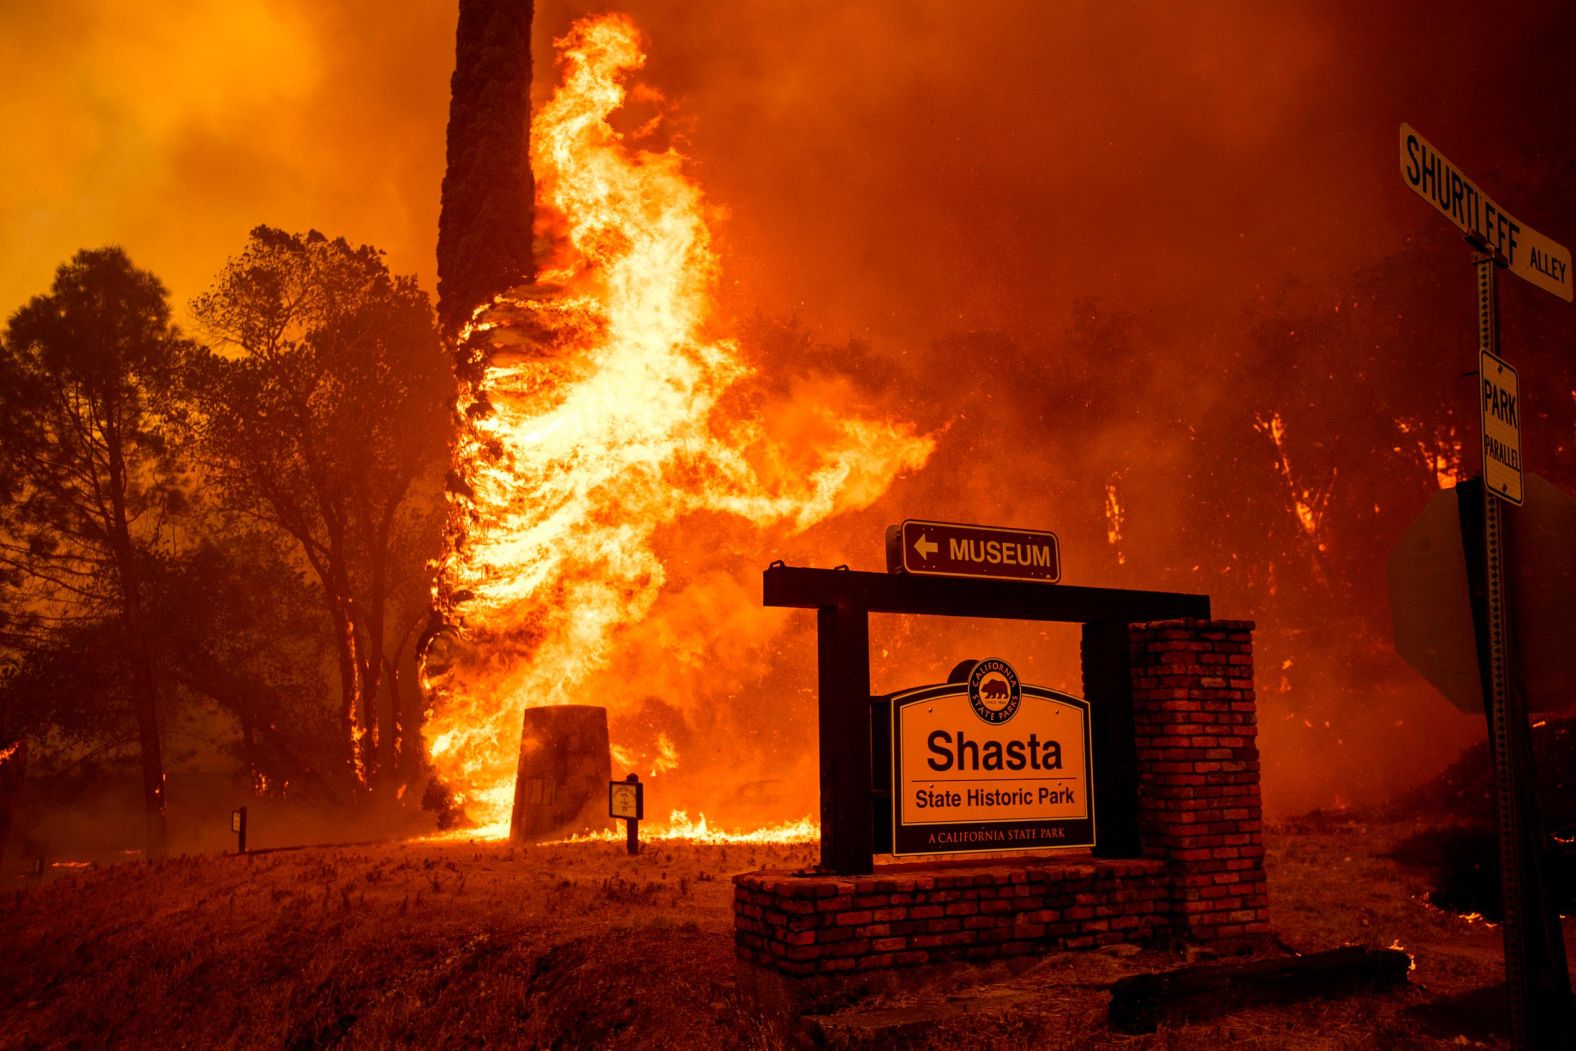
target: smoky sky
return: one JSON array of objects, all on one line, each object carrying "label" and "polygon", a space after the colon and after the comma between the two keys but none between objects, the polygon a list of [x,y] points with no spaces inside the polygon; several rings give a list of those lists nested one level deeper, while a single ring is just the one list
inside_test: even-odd
[{"label": "smoky sky", "polygon": [[[1423,220],[1395,176],[1395,126],[1406,119],[1520,215],[1529,209],[1513,194],[1537,176],[1538,157],[1567,148],[1573,96],[1565,66],[1576,37],[1569,5],[1378,4],[836,3],[751,2],[712,4],[647,0],[622,4],[651,35],[647,81],[670,98],[683,145],[722,219],[729,306],[798,314],[816,329],[922,342],[950,329],[1044,324],[1060,318],[1073,301],[1092,294],[1132,309],[1177,309],[1208,326],[1287,272],[1312,283],[1333,279],[1390,248]],[[12,0],[0,13],[8,162],[0,176],[0,296],[9,308],[45,286],[54,266],[80,246],[115,241],[165,278],[181,303],[198,292],[255,223],[319,228],[385,247],[394,266],[431,282],[455,12],[449,4],[195,0],[153,6],[122,0]],[[551,38],[594,5],[545,1],[537,8],[537,98],[551,85]],[[1574,236],[1566,215],[1526,217],[1563,242]]]},{"label": "smoky sky", "polygon": [[[1459,237],[1400,182],[1396,130],[1406,120],[1515,215],[1566,246],[1576,240],[1569,158],[1576,111],[1568,64],[1576,49],[1576,8],[1569,4],[952,2],[631,0],[621,5],[647,33],[650,62],[639,78],[662,95],[667,131],[704,189],[724,263],[718,328],[727,333],[756,311],[797,319],[823,340],[867,339],[873,370],[892,373],[884,408],[933,430],[948,426],[947,380],[975,363],[951,357],[944,338],[954,332],[1015,332],[1006,354],[1036,355],[1088,298],[1140,319],[1166,383],[1246,337],[1245,312],[1291,283],[1332,302],[1358,271],[1420,236],[1460,248]],[[0,308],[9,316],[77,248],[115,242],[166,280],[181,313],[258,223],[320,230],[384,248],[395,271],[416,273],[431,291],[456,12],[451,3],[281,0],[9,0],[1,8]],[[971,519],[945,501],[966,492],[996,521],[1057,528],[1057,505],[1014,491],[943,443],[925,475],[884,505],[772,555],[878,569],[880,525],[904,516]],[[538,0],[535,99],[544,100],[554,81],[552,41],[576,17],[608,5]],[[1461,734],[1474,724],[1428,697],[1368,724],[1377,748],[1400,722],[1434,718]],[[1067,485],[1099,501],[1112,464],[1063,471]],[[1136,422],[1120,455],[1164,458],[1166,439]],[[1506,310],[1572,309],[1507,279]],[[1090,580],[1068,543],[1068,582],[1148,586],[1148,579]],[[1275,769],[1276,728],[1266,727],[1266,790]],[[1311,730],[1323,716],[1274,712]],[[1012,383],[1012,363],[992,362],[992,374]]]}]

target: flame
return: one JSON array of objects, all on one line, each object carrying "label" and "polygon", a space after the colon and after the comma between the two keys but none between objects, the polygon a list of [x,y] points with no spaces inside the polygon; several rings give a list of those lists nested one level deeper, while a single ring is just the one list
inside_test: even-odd
[{"label": "flame", "polygon": [[1415,954],[1411,953],[1396,937],[1388,948],[1406,953],[1409,960],[1408,972],[1416,971],[1417,967]]},{"label": "flame", "polygon": [[[1396,425],[1401,434],[1411,438],[1416,450],[1426,469],[1433,472],[1438,489],[1454,488],[1460,482],[1463,456],[1463,443],[1452,427],[1442,437],[1431,436],[1432,432],[1419,420],[1397,419]],[[1403,450],[1401,446],[1394,446],[1393,451],[1399,453]]]},{"label": "flame", "polygon": [[1119,497],[1115,476],[1105,484],[1105,513],[1108,544],[1116,549],[1118,565],[1125,565],[1125,554],[1121,548],[1125,513]]},{"label": "flame", "polygon": [[658,737],[657,746],[658,755],[652,764],[650,775],[656,776],[676,768],[679,762],[679,757],[671,739],[667,733],[660,733]]},{"label": "flame", "polygon": [[1459,918],[1470,924],[1480,923],[1489,928],[1498,928],[1499,924],[1486,920],[1483,914],[1476,911],[1458,914]]},{"label": "flame", "polygon": [[[671,811],[667,824],[652,826],[642,823],[639,834],[643,841],[679,841],[720,845],[741,844],[801,844],[819,841],[820,832],[819,823],[807,816],[801,819],[744,831],[734,831],[710,828],[704,813],[698,814],[698,821],[691,821],[686,811]],[[581,833],[546,845],[557,845],[615,841],[624,842],[627,833],[620,829]]]},{"label": "flame", "polygon": [[[791,532],[876,501],[897,474],[922,467],[934,443],[905,424],[837,411],[836,382],[801,387],[792,402],[769,406],[739,345],[705,331],[719,274],[701,190],[686,174],[682,154],[634,147],[653,127],[623,136],[608,121],[625,102],[627,79],[645,62],[640,33],[629,17],[612,14],[580,20],[557,42],[563,82],[532,122],[532,165],[537,179],[539,224],[557,243],[534,284],[515,289],[479,309],[460,338],[461,394],[448,549],[439,567],[434,604],[456,631],[436,660],[428,654],[422,679],[434,706],[426,730],[432,765],[471,819],[495,831],[505,827],[512,802],[522,711],[532,706],[581,702],[593,676],[623,672],[631,690],[650,688],[626,651],[630,629],[652,617],[668,577],[654,543],[659,532],[709,512]],[[652,746],[615,740],[615,752],[625,769],[671,770],[680,760],[674,740],[663,736]],[[684,633],[682,659],[743,612],[746,591],[737,587],[732,606],[703,609],[702,630]],[[625,699],[599,689],[595,700],[616,715]],[[664,696],[684,694],[670,682]]]},{"label": "flame", "polygon": [[1275,447],[1278,459],[1277,467],[1286,485],[1296,517],[1307,537],[1315,542],[1319,551],[1324,551],[1327,545],[1321,537],[1323,519],[1336,479],[1337,468],[1331,468],[1329,482],[1317,490],[1299,486],[1294,475],[1287,448],[1285,420],[1275,411],[1268,419],[1255,414],[1254,428],[1260,433],[1268,436]]}]

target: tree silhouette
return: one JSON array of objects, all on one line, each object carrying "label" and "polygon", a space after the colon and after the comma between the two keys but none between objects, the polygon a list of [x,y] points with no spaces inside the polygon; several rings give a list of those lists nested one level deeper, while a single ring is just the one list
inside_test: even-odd
[{"label": "tree silhouette", "polygon": [[420,715],[407,701],[380,711],[379,690],[399,637],[388,625],[396,609],[400,626],[413,616],[394,600],[418,591],[441,536],[442,480],[448,461],[454,384],[427,298],[411,277],[391,275],[378,250],[317,233],[293,234],[260,225],[193,308],[200,321],[231,353],[205,352],[189,377],[199,454],[227,509],[279,529],[294,540],[315,577],[334,630],[341,698],[339,716],[344,766],[357,785],[394,784],[396,770],[409,770]]},{"label": "tree silhouette", "polygon": [[119,247],[80,252],[57,270],[50,292],[34,298],[11,318],[0,347],[0,514],[6,528],[0,535],[0,564],[18,575],[45,626],[79,625],[103,617],[115,617],[123,634],[129,687],[140,749],[148,854],[162,855],[166,839],[166,788],[159,727],[160,689],[145,611],[138,549],[156,538],[164,522],[182,503],[181,479],[165,437],[172,381],[191,349],[171,323],[166,291],[155,276],[134,266]]},{"label": "tree silhouette", "polygon": [[334,802],[339,797],[327,775],[337,759],[335,721],[324,674],[333,654],[313,588],[287,548],[290,540],[273,530],[227,528],[221,520],[200,523],[200,536],[184,550],[148,565],[148,596],[164,681],[213,704],[235,720],[239,732],[235,751],[257,795],[311,794]]}]

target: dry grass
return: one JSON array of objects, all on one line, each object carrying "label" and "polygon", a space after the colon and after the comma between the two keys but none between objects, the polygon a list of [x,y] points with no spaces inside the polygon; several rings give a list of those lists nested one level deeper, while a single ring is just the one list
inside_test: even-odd
[{"label": "dry grass", "polygon": [[[775,1047],[786,1035],[737,983],[731,943],[731,873],[808,863],[812,848],[656,844],[635,860],[606,844],[514,849],[502,844],[411,843],[236,857],[203,856],[78,871],[36,885],[16,880],[0,902],[0,1046],[273,1047]],[[920,1042],[932,1046],[1011,1048],[1455,1048],[1456,1034],[1424,1032],[1403,1010],[1426,999],[1491,983],[1499,976],[1499,931],[1423,905],[1424,879],[1382,856],[1409,828],[1342,823],[1283,827],[1269,835],[1272,921],[1285,942],[1300,950],[1398,941],[1418,956],[1412,984],[1405,992],[1283,1009],[1260,1008],[1214,1022],[1164,1028],[1148,1037],[1114,1035],[1105,1027],[1106,985],[1125,974],[1176,966],[1178,959],[1154,951],[1078,954],[902,975],[870,989],[825,1000],[816,1009],[928,1008],[940,1017],[922,1027]]]}]

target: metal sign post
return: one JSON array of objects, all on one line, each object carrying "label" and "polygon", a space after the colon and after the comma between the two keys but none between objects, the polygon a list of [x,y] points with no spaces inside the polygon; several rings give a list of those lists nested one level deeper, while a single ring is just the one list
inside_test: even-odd
[{"label": "metal sign post", "polygon": [[[1547,893],[1550,852],[1538,802],[1527,718],[1522,700],[1511,687],[1510,659],[1512,643],[1505,561],[1505,514],[1507,506],[1521,504],[1519,470],[1512,494],[1488,482],[1492,458],[1485,439],[1485,483],[1482,487],[1486,653],[1480,654],[1495,788],[1506,973],[1514,1048],[1570,1047],[1576,1040],[1576,1021],[1572,1014],[1568,968],[1558,912]],[[1499,360],[1497,273],[1504,261],[1479,241],[1473,263],[1477,270],[1479,361]],[[1493,379],[1481,375],[1478,391],[1486,432],[1492,410],[1485,404]]]},{"label": "metal sign post", "polygon": [[[1477,626],[1477,647],[1496,798],[1506,977],[1510,1002],[1512,1046],[1520,1050],[1576,1046],[1576,1025],[1559,914],[1547,888],[1551,851],[1538,804],[1525,700],[1512,682],[1513,642],[1505,556],[1506,508],[1524,501],[1519,377],[1499,353],[1497,271],[1504,267],[1522,279],[1569,302],[1573,299],[1571,256],[1567,249],[1513,217],[1408,124],[1400,125],[1400,169],[1403,182],[1463,232],[1476,251],[1478,330],[1478,386],[1483,458],[1480,590],[1484,615]],[[1474,560],[1473,544],[1467,546],[1466,559]]]}]

